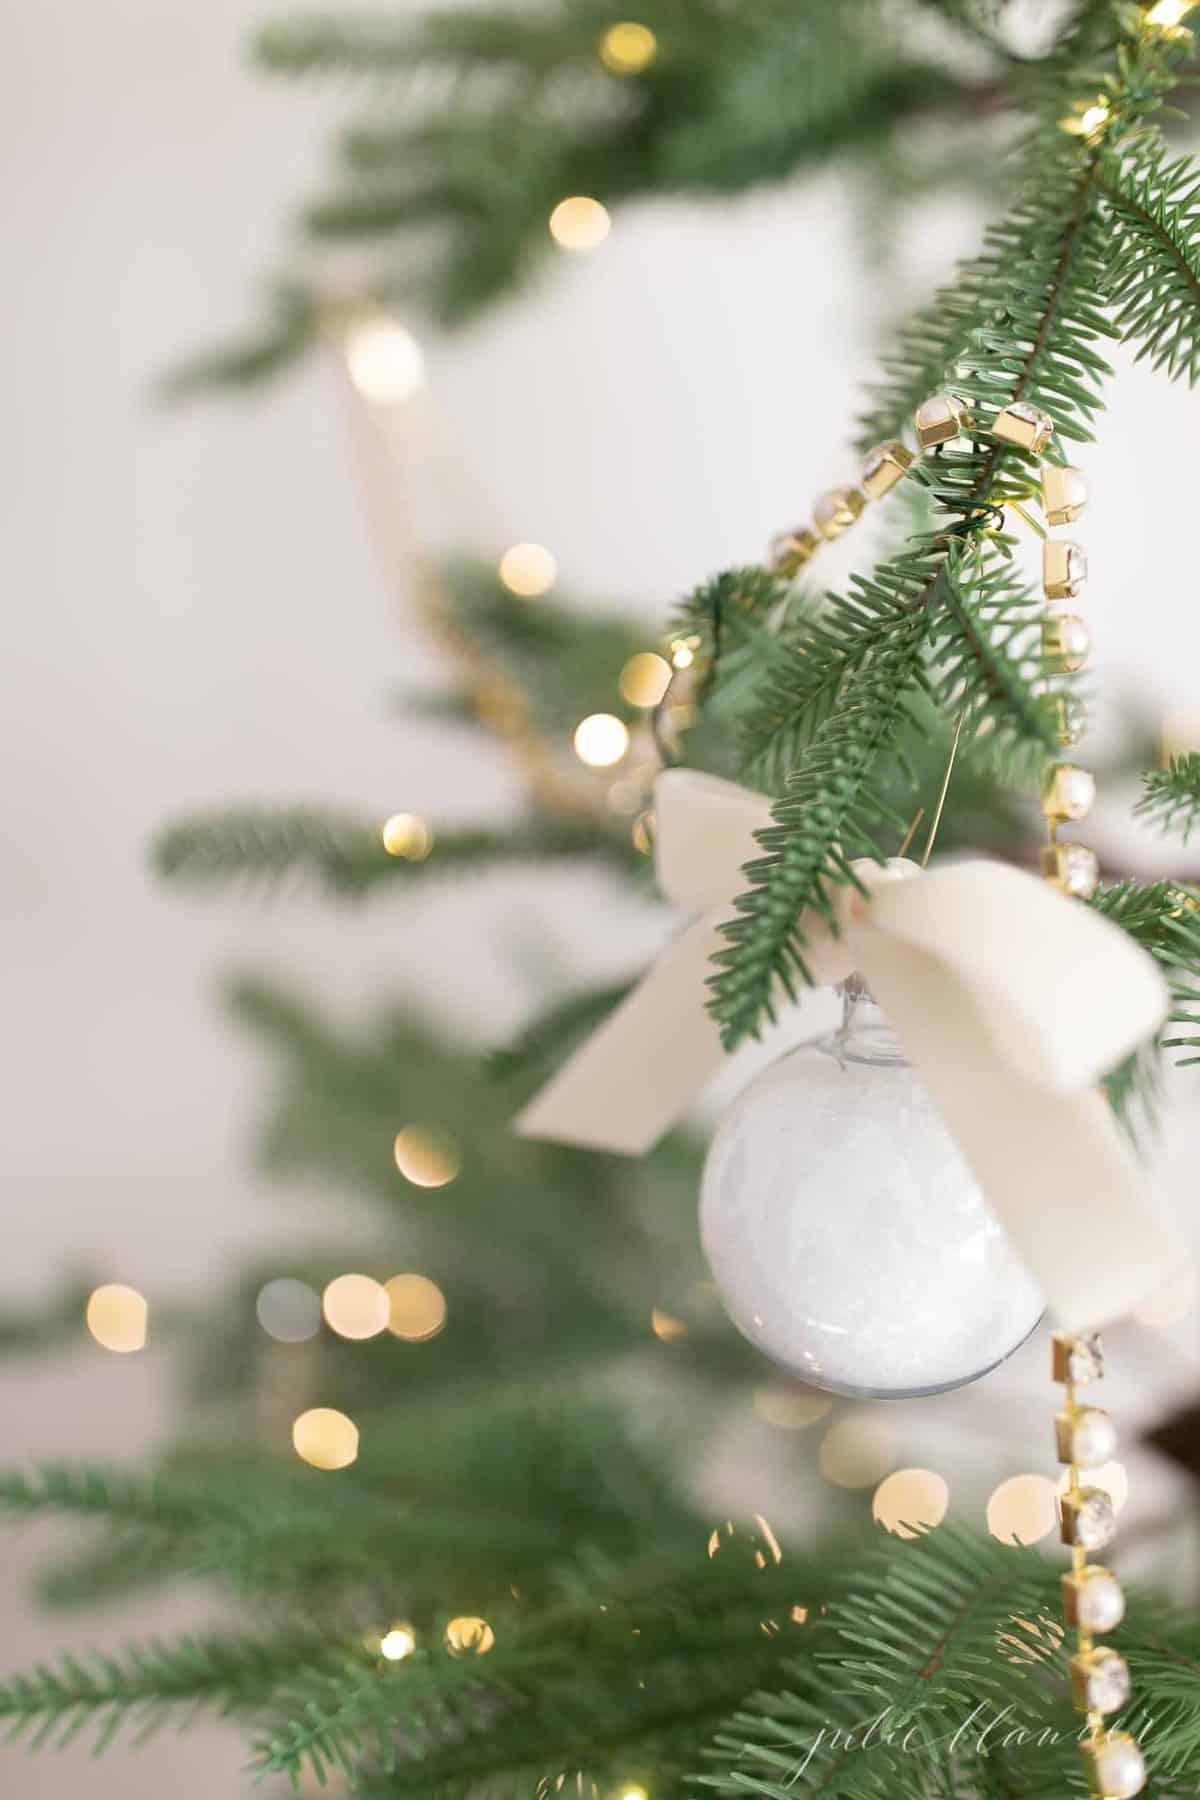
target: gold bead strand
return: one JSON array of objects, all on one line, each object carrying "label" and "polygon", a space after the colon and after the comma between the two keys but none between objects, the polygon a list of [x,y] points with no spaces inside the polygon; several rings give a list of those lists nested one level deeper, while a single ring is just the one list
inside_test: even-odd
[{"label": "gold bead strand", "polygon": [[898,483],[915,459],[913,454],[900,440],[886,440],[867,453],[860,472],[859,485],[833,488],[819,495],[814,505],[811,524],[781,532],[772,538],[768,550],[768,565],[772,571],[788,579],[792,579],[826,542],[834,541],[853,525],[862,514],[869,501],[882,498]]}]

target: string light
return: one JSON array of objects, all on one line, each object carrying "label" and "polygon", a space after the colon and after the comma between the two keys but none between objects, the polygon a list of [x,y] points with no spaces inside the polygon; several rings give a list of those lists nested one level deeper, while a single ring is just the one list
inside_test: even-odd
[{"label": "string light", "polygon": [[622,1790],[620,1800],[649,1800],[647,1790],[640,1786],[629,1786]]},{"label": "string light", "polygon": [[107,1284],[96,1288],[87,1301],[85,1317],[88,1330],[96,1342],[104,1348],[118,1354],[129,1354],[143,1350],[147,1337],[148,1305],[142,1294],[131,1287],[120,1284]]},{"label": "string light", "polygon": [[1061,129],[1072,135],[1089,138],[1097,137],[1109,120],[1110,112],[1109,102],[1101,95],[1096,101],[1059,121]]},{"label": "string light", "polygon": [[397,1169],[411,1184],[428,1189],[440,1188],[454,1180],[461,1168],[461,1158],[456,1146],[448,1137],[425,1126],[411,1125],[402,1129],[394,1138],[393,1153]]},{"label": "string light", "polygon": [[445,1296],[435,1282],[419,1274],[405,1273],[392,1278],[384,1285],[389,1307],[387,1327],[392,1334],[408,1342],[424,1342],[437,1335],[444,1328],[447,1312]]},{"label": "string light", "polygon": [[388,1661],[399,1661],[411,1654],[417,1644],[413,1628],[407,1624],[394,1625],[382,1637],[379,1644],[379,1653]]},{"label": "string light", "polygon": [[351,1340],[364,1340],[378,1335],[388,1327],[390,1312],[389,1297],[382,1284],[363,1274],[347,1273],[335,1278],[326,1286],[322,1298],[322,1306],[326,1322],[339,1336]]},{"label": "string light", "polygon": [[513,593],[522,598],[534,598],[542,596],[551,589],[557,577],[558,567],[554,555],[543,545],[532,542],[519,542],[509,547],[500,558],[498,572],[501,582]]},{"label": "string light", "polygon": [[671,679],[672,669],[666,659],[654,652],[639,652],[628,659],[621,670],[618,683],[623,698],[631,704],[645,708],[651,708],[659,704],[664,696]]},{"label": "string light", "polygon": [[1146,15],[1146,23],[1165,30],[1170,30],[1178,26],[1195,4],[1195,0],[1157,0]]},{"label": "string light", "polygon": [[675,1342],[687,1336],[689,1328],[685,1322],[655,1307],[651,1314],[651,1323],[654,1334],[662,1341],[668,1343]]},{"label": "string light", "polygon": [[614,74],[625,75],[640,73],[654,61],[658,47],[656,35],[647,25],[633,21],[620,21],[609,27],[602,35],[599,45],[599,55],[604,67]]},{"label": "string light", "polygon": [[336,1470],[349,1466],[356,1460],[359,1444],[358,1427],[344,1414],[331,1408],[314,1408],[301,1413],[294,1421],[292,1429],[293,1446],[301,1459],[317,1469]]},{"label": "string light", "polygon": [[873,1497],[872,1510],[874,1519],[891,1533],[903,1538],[919,1537],[922,1528],[934,1528],[942,1522],[948,1509],[949,1491],[946,1481],[938,1473],[925,1469],[913,1468],[895,1471],[881,1482]]},{"label": "string light", "polygon": [[756,1390],[752,1402],[754,1411],[767,1423],[779,1429],[787,1430],[802,1429],[817,1422],[828,1414],[832,1406],[831,1398],[814,1390],[798,1388],[768,1387]]},{"label": "string light", "polygon": [[848,1488],[869,1487],[880,1481],[891,1460],[889,1435],[875,1417],[852,1414],[839,1420],[826,1431],[818,1452],[819,1468],[826,1479],[835,1485]]},{"label": "string light", "polygon": [[1055,1484],[1047,1477],[1036,1474],[1021,1474],[1008,1478],[996,1487],[987,1504],[986,1519],[989,1533],[1003,1543],[1033,1545],[1056,1528],[1057,1519]]},{"label": "string light", "polygon": [[610,215],[602,203],[592,197],[579,195],[566,198],[557,204],[550,215],[548,225],[550,233],[560,247],[575,252],[586,252],[597,248],[609,235],[611,228]]},{"label": "string light", "polygon": [[573,739],[575,752],[581,761],[591,767],[610,767],[619,762],[629,747],[629,733],[624,723],[614,715],[606,713],[595,713],[584,718],[576,728]]},{"label": "string light", "polygon": [[381,830],[382,843],[389,855],[416,862],[426,860],[433,846],[433,833],[427,822],[418,815],[407,813],[397,813],[388,818]]},{"label": "string light", "polygon": [[355,388],[369,401],[381,404],[397,404],[409,398],[422,384],[424,376],[424,358],[415,338],[398,322],[382,316],[370,316],[352,325],[345,337],[345,354],[348,373]]},{"label": "string light", "polygon": [[445,1639],[448,1647],[453,1654],[472,1652],[479,1655],[488,1653],[496,1641],[492,1627],[483,1618],[465,1616],[451,1619],[445,1629]]},{"label": "string light", "polygon": [[312,1338],[319,1331],[321,1319],[321,1301],[315,1290],[303,1281],[287,1278],[279,1278],[265,1283],[256,1298],[256,1313],[262,1329],[272,1338],[282,1343],[296,1343]]}]

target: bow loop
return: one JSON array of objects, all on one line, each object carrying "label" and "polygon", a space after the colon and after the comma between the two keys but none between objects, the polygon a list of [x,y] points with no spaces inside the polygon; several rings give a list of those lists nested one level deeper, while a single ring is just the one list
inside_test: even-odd
[{"label": "bow loop", "polygon": [[[1166,987],[1152,959],[1107,919],[1017,870],[978,860],[924,874],[904,859],[851,865],[865,890],[840,889],[834,908],[836,929],[812,913],[797,921],[813,980],[826,985],[859,969],[885,1010],[1015,1247],[1068,1325],[1096,1324],[1125,1312],[1172,1269],[1175,1245],[1151,1206],[1144,1173],[1094,1084],[1157,1030],[1167,1010]],[[672,769],[657,782],[658,870],[666,894],[701,914],[671,945],[643,981],[534,1099],[516,1122],[522,1134],[631,1153],[649,1149],[724,1061],[717,1031],[705,1008],[705,979],[745,863],[770,812],[766,799],[712,776]]]}]

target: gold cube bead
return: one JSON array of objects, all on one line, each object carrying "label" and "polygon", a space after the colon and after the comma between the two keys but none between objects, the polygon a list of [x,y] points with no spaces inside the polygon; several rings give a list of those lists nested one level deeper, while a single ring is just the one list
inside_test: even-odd
[{"label": "gold cube bead", "polygon": [[1027,402],[1017,401],[1006,406],[997,414],[992,427],[992,434],[997,438],[1031,454],[1039,454],[1053,433],[1054,423],[1050,415]]},{"label": "gold cube bead", "polygon": [[818,497],[814,507],[813,522],[820,536],[829,541],[836,539],[855,522],[862,512],[866,503],[866,497],[860,490],[852,488],[840,488],[827,491]]},{"label": "gold cube bead", "polygon": [[1085,621],[1080,615],[1068,613],[1044,618],[1042,625],[1042,657],[1053,666],[1056,672],[1075,673],[1085,665],[1090,649],[1090,635]]},{"label": "gold cube bead", "polygon": [[1060,1534],[1063,1543],[1091,1552],[1102,1550],[1112,1543],[1116,1535],[1116,1519],[1114,1503],[1106,1490],[1096,1487],[1083,1487],[1068,1491],[1061,1500]]},{"label": "gold cube bead", "polygon": [[1134,1738],[1128,1733],[1108,1732],[1102,1738],[1093,1739],[1082,1747],[1084,1762],[1093,1793],[1101,1800],[1131,1800],[1144,1789],[1147,1777],[1145,1762]]},{"label": "gold cube bead", "polygon": [[1060,822],[1081,820],[1089,814],[1095,801],[1096,785],[1094,776],[1088,771],[1076,765],[1064,762],[1056,765],[1050,773],[1043,787],[1041,803],[1043,815],[1048,819]]},{"label": "gold cube bead", "polygon": [[1057,1382],[1083,1386],[1102,1378],[1104,1374],[1104,1356],[1102,1336],[1099,1332],[1072,1333],[1055,1332],[1052,1339],[1052,1379]]},{"label": "gold cube bead", "polygon": [[1087,558],[1083,546],[1066,540],[1046,540],[1043,551],[1043,586],[1047,598],[1053,600],[1077,598],[1083,591],[1087,578]]},{"label": "gold cube bead", "polygon": [[1111,1460],[1117,1450],[1117,1433],[1110,1416],[1104,1409],[1093,1407],[1067,1409],[1057,1414],[1055,1422],[1056,1448],[1059,1461],[1065,1464],[1087,1468],[1096,1468]]},{"label": "gold cube bead", "polygon": [[806,527],[778,533],[771,539],[768,552],[770,566],[773,571],[789,578],[795,575],[807,562],[818,549],[820,541],[816,533]]},{"label": "gold cube bead", "polygon": [[1043,879],[1066,894],[1076,898],[1087,900],[1095,893],[1099,879],[1099,863],[1094,852],[1082,844],[1067,842],[1044,846],[1041,852],[1040,865]]},{"label": "gold cube bead", "polygon": [[919,406],[914,416],[914,424],[921,449],[930,449],[949,441],[971,429],[972,422],[968,407],[962,399],[949,395],[938,395],[928,399]]},{"label": "gold cube bead", "polygon": [[1111,1571],[1097,1563],[1062,1574],[1061,1585],[1064,1619],[1068,1626],[1095,1633],[1110,1631],[1120,1624],[1125,1612],[1125,1597],[1119,1582]]},{"label": "gold cube bead", "polygon": [[1041,472],[1041,491],[1043,507],[1048,524],[1055,527],[1072,523],[1079,517],[1087,504],[1088,492],[1085,478],[1079,468],[1063,465],[1045,464]]},{"label": "gold cube bead", "polygon": [[1128,1702],[1131,1692],[1131,1683],[1128,1665],[1118,1652],[1108,1647],[1102,1647],[1078,1653],[1071,1658],[1069,1666],[1073,1701],[1076,1710],[1085,1713],[1110,1713],[1118,1711]]},{"label": "gold cube bead", "polygon": [[864,461],[860,478],[863,491],[871,499],[879,499],[898,483],[915,459],[904,444],[896,440],[887,440],[870,451]]}]

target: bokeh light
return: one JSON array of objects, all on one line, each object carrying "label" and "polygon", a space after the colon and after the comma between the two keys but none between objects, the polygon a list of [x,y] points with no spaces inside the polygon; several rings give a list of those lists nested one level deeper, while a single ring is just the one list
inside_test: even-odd
[{"label": "bokeh light", "polygon": [[482,1655],[490,1651],[495,1642],[494,1632],[486,1620],[478,1617],[464,1616],[449,1620],[445,1630],[445,1637],[448,1648],[455,1654],[473,1653]]},{"label": "bokeh light", "polygon": [[1157,0],[1146,15],[1147,22],[1157,27],[1170,30],[1178,26],[1195,4],[1197,0]]},{"label": "bokeh light", "polygon": [[1004,1543],[1030,1545],[1039,1541],[1056,1528],[1058,1516],[1054,1483],[1046,1476],[1030,1473],[1009,1477],[995,1488],[987,1504],[986,1517],[989,1533]]},{"label": "bokeh light", "polygon": [[386,1327],[395,1335],[408,1342],[423,1342],[435,1336],[444,1328],[447,1312],[445,1296],[435,1282],[419,1274],[405,1273],[393,1277],[384,1286],[390,1310]]},{"label": "bokeh light", "polygon": [[752,1404],[757,1415],[769,1424],[779,1429],[788,1430],[802,1429],[817,1422],[828,1414],[832,1407],[831,1397],[815,1390],[798,1387],[771,1386],[758,1389],[754,1394]]},{"label": "bokeh light", "polygon": [[910,1468],[893,1472],[881,1482],[873,1497],[872,1508],[874,1520],[895,1535],[906,1538],[919,1537],[921,1527],[935,1527],[941,1523],[948,1509],[949,1488],[942,1476],[928,1469]]},{"label": "bokeh light", "polygon": [[575,252],[586,252],[596,248],[610,235],[611,221],[608,211],[600,201],[588,196],[572,196],[559,201],[549,217],[549,231],[560,247]]},{"label": "bokeh light", "polygon": [[599,53],[602,63],[610,72],[621,75],[629,75],[641,72],[653,62],[657,53],[657,37],[649,27],[637,21],[619,21],[608,28],[600,38]]},{"label": "bokeh light", "polygon": [[415,1650],[416,1641],[415,1632],[410,1624],[398,1624],[392,1626],[381,1638],[378,1651],[387,1661],[401,1661]]},{"label": "bokeh light", "polygon": [[346,1273],[331,1280],[325,1288],[322,1297],[322,1307],[326,1321],[332,1330],[345,1339],[364,1340],[380,1334],[388,1327],[390,1311],[389,1296],[381,1283],[364,1274]]},{"label": "bokeh light", "polygon": [[891,1435],[878,1418],[870,1414],[851,1413],[831,1425],[822,1439],[818,1455],[819,1471],[834,1485],[850,1488],[870,1487],[881,1480],[891,1461]]},{"label": "bokeh light", "polygon": [[685,1322],[661,1309],[654,1308],[651,1314],[651,1326],[656,1337],[667,1343],[675,1342],[687,1336],[689,1328]]},{"label": "bokeh light", "polygon": [[418,815],[407,813],[397,813],[388,818],[381,829],[381,837],[384,848],[391,855],[411,861],[421,861],[427,858],[433,846],[433,833],[427,822]]},{"label": "bokeh light", "polygon": [[618,685],[623,698],[633,705],[648,708],[658,705],[665,694],[672,675],[671,665],[661,656],[654,652],[639,652],[629,658],[621,669]]},{"label": "bokeh light", "polygon": [[553,554],[543,545],[532,542],[520,542],[509,547],[500,558],[498,572],[501,582],[513,593],[522,598],[539,598],[551,589],[557,577],[557,563]]},{"label": "bokeh light", "polygon": [[134,1288],[121,1284],[106,1284],[95,1288],[86,1303],[86,1326],[95,1341],[105,1349],[118,1354],[129,1354],[143,1349],[147,1340],[148,1307],[144,1296]]},{"label": "bokeh light", "polygon": [[586,716],[576,727],[573,741],[576,754],[586,765],[594,767],[609,767],[618,763],[625,754],[629,743],[628,730],[622,721],[614,715],[606,713],[597,713]]},{"label": "bokeh light", "polygon": [[261,1288],[256,1301],[256,1313],[262,1329],[272,1338],[282,1343],[296,1343],[312,1338],[319,1331],[321,1320],[321,1301],[316,1291],[306,1283],[292,1278],[278,1278],[268,1282]]},{"label": "bokeh light", "polygon": [[359,1432],[352,1420],[338,1410],[327,1408],[314,1408],[301,1413],[294,1421],[292,1429],[293,1445],[300,1458],[315,1468],[323,1470],[337,1470],[351,1465],[358,1455]]},{"label": "bokeh light", "polygon": [[393,1153],[397,1169],[413,1185],[430,1189],[442,1187],[454,1180],[461,1168],[461,1156],[456,1146],[446,1134],[426,1126],[411,1125],[403,1128],[394,1138]]},{"label": "bokeh light", "polygon": [[350,327],[345,338],[345,358],[351,382],[364,398],[380,404],[397,404],[409,398],[423,384],[424,359],[420,348],[412,334],[396,321],[377,315],[364,318]]}]

